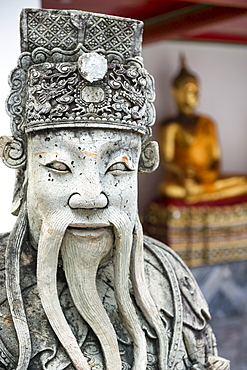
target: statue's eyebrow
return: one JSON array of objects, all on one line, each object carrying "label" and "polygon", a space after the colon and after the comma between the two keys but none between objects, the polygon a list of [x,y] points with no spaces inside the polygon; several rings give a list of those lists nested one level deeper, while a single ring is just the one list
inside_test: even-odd
[{"label": "statue's eyebrow", "polygon": [[133,167],[133,163],[132,165],[133,162],[130,157],[129,157],[125,155],[124,155],[119,158],[131,168]]},{"label": "statue's eyebrow", "polygon": [[36,157],[38,155],[46,154],[46,152],[39,152],[35,153]]},{"label": "statue's eyebrow", "polygon": [[86,151],[82,151],[81,153],[86,156],[98,156],[98,154],[96,153],[91,153]]},{"label": "statue's eyebrow", "polygon": [[[47,152],[39,152],[35,153],[36,157],[38,155],[47,154]],[[52,152],[52,154],[57,155],[61,154],[58,152]]]},{"label": "statue's eyebrow", "polygon": [[134,170],[135,166],[135,162],[131,159],[131,157],[125,154],[117,156],[112,156],[110,160],[109,161],[108,166],[110,167],[114,164],[118,163],[119,162],[125,163],[127,167],[131,170]]}]

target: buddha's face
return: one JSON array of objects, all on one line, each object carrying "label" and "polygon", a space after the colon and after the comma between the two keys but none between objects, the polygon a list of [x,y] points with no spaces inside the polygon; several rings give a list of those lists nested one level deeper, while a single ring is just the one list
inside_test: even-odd
[{"label": "buddha's face", "polygon": [[173,94],[175,98],[179,111],[185,114],[189,114],[193,113],[195,107],[197,106],[199,97],[199,88],[198,83],[194,80],[187,80],[183,82],[181,82],[179,86],[173,89]]}]

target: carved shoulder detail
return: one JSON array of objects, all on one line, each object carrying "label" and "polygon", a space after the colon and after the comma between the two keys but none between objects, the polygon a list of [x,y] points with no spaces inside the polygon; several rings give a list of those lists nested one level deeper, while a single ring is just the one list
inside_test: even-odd
[{"label": "carved shoulder detail", "polygon": [[10,233],[1,233],[0,236],[0,270],[1,272],[4,268],[5,262],[5,250],[7,245],[9,234]]},{"label": "carved shoulder detail", "polygon": [[205,327],[207,320],[211,319],[207,302],[203,296],[199,287],[194,277],[188,267],[184,263],[178,255],[170,248],[164,244],[156,240],[149,237],[144,237],[144,243],[148,250],[156,256],[157,260],[167,259],[172,267],[174,273],[177,279],[183,304],[183,322],[187,325],[192,327],[197,330],[201,330]]},{"label": "carved shoulder detail", "polygon": [[6,296],[5,276],[5,252],[8,240],[9,234],[10,233],[3,233],[5,234],[0,234],[0,304],[5,301],[7,297]]},{"label": "carved shoulder detail", "polygon": [[[4,344],[0,338],[0,367],[1,365],[1,364],[5,366],[5,368],[9,370],[13,370],[16,369],[17,364],[14,358],[10,352],[7,349]],[[0,369],[2,369],[1,366]]]},{"label": "carved shoulder detail", "polygon": [[[8,241],[9,233],[3,233],[5,234],[0,234],[0,304],[4,301],[6,300],[5,276],[5,252],[6,246]],[[3,365],[6,369],[10,370],[15,369],[17,364],[16,363],[14,358],[7,348],[6,348],[0,337],[0,366]],[[3,313],[1,307],[0,308],[0,317],[1,317]]]}]

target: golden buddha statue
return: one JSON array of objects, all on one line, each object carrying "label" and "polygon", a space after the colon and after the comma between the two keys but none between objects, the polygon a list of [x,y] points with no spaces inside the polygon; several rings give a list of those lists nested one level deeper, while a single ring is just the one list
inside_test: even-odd
[{"label": "golden buddha statue", "polygon": [[181,57],[181,69],[179,73],[172,82],[172,93],[177,104],[178,114],[164,122],[161,127],[160,138],[160,144],[161,156],[166,172],[164,181],[160,184],[160,190],[163,195],[173,198],[182,199],[188,203],[195,202],[215,200],[243,195],[247,193],[247,176],[241,176],[225,177],[220,174],[220,150],[215,123],[209,118],[203,115],[200,115],[195,112],[199,97],[199,85],[198,78],[186,68],[184,57]]}]

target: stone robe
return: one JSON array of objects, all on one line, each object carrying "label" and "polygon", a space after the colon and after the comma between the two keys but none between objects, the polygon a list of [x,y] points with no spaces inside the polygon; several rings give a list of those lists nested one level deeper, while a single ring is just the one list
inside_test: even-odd
[{"label": "stone robe", "polygon": [[[161,316],[167,332],[169,346],[168,357],[168,369],[178,370],[189,369],[204,369],[208,354],[217,355],[215,338],[208,321],[210,317],[207,305],[191,273],[178,256],[169,248],[163,244],[148,237],[144,237],[145,265],[146,278],[152,296]],[[44,369],[49,370],[72,370],[74,367],[55,335],[47,319],[39,298],[36,281],[36,264],[37,252],[26,239],[23,244],[20,263],[21,287],[24,304],[32,342],[32,356],[28,370]],[[57,276],[57,283],[61,306],[84,355],[89,361],[93,370],[104,369],[102,352],[98,341],[94,334],[79,314],[71,298],[66,281],[61,262],[59,261]],[[15,369],[18,359],[18,343],[16,334],[9,309],[5,285],[5,250],[9,234],[1,234],[0,240],[0,369]],[[129,335],[119,314],[114,297],[113,282],[113,271],[112,260],[100,267],[97,278],[97,286],[100,297],[114,327],[117,335],[122,363],[122,369],[127,370],[132,368],[133,358],[133,346]],[[158,345],[155,331],[149,325],[136,304],[132,289],[131,282],[129,282],[130,292],[144,331],[146,335],[148,359],[147,370],[158,370]]]}]

